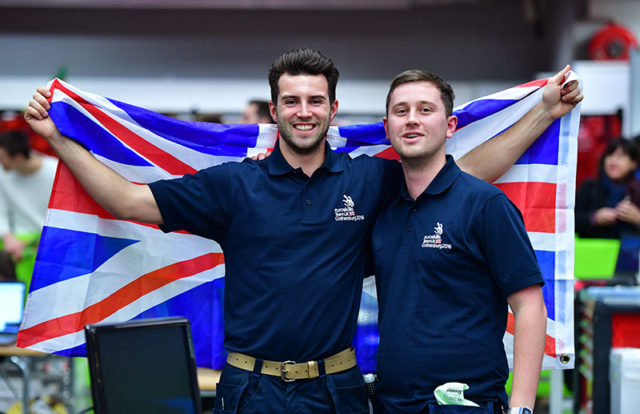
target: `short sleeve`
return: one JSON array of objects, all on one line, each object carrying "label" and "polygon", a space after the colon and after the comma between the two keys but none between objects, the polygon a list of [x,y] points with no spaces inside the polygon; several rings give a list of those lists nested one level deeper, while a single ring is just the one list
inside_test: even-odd
[{"label": "short sleeve", "polygon": [[166,232],[181,230],[185,230],[193,234],[219,241],[226,233],[230,224],[234,198],[231,184],[229,163],[201,170],[195,174],[189,174],[177,179],[157,181],[149,185],[161,213],[164,224],[161,228]]},{"label": "short sleeve", "polygon": [[480,213],[478,224],[480,242],[483,248],[485,258],[491,275],[505,297],[517,291],[530,286],[544,283],[536,256],[525,228],[521,213],[518,208],[501,192],[488,200]]}]

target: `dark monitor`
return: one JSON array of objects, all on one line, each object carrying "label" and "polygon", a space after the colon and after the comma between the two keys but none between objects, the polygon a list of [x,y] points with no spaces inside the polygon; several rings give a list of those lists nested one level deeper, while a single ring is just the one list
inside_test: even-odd
[{"label": "dark monitor", "polygon": [[85,329],[87,353],[89,360],[92,394],[95,414],[142,413],[165,414],[201,414],[201,405],[189,321],[185,318],[160,318],[136,320],[120,323],[87,325]]}]

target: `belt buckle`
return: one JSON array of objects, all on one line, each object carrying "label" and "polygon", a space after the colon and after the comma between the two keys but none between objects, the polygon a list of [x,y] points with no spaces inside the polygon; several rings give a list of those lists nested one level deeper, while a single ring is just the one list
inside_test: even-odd
[{"label": "belt buckle", "polygon": [[281,363],[281,377],[282,381],[287,382],[293,382],[297,379],[293,378],[285,378],[285,375],[288,371],[285,367],[286,364],[294,364],[297,362],[290,360],[288,360]]}]

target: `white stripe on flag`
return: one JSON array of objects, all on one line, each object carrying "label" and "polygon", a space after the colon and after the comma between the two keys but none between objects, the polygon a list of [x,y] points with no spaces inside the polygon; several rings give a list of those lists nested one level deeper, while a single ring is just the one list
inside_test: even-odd
[{"label": "white stripe on flag", "polygon": [[458,110],[463,108],[474,102],[490,100],[519,100],[537,90],[540,89],[540,86],[525,86],[523,87],[514,87],[501,91],[492,94],[473,100],[455,108],[454,110]]},{"label": "white stripe on flag", "polygon": [[[143,296],[130,304],[125,306],[100,322],[111,322],[126,321],[131,319],[143,312],[195,287],[222,277],[224,277],[224,268],[218,267],[204,271],[192,276],[178,280],[153,291]],[[71,348],[80,345],[85,342],[84,332],[81,330],[69,334],[37,343],[29,347],[29,349],[52,353]]]},{"label": "white stripe on flag", "polygon": [[502,176],[495,181],[495,183],[532,182],[557,183],[558,181],[558,167],[554,165],[538,164],[518,164],[513,166]]},{"label": "white stripe on flag", "polygon": [[540,99],[544,89],[540,89],[523,99],[498,112],[472,123],[473,129],[468,125],[456,131],[453,137],[447,141],[447,152],[453,155],[455,159],[458,159],[484,141],[496,135],[505,129],[505,125],[511,126],[526,114]]},{"label": "white stripe on flag", "polygon": [[373,145],[369,146],[361,146],[353,150],[349,154],[353,159],[361,155],[365,155],[374,156],[386,150],[391,146],[388,145]]},{"label": "white stripe on flag", "polygon": [[276,124],[258,124],[259,128],[259,134],[256,140],[256,148],[272,148],[275,144],[278,132]]}]

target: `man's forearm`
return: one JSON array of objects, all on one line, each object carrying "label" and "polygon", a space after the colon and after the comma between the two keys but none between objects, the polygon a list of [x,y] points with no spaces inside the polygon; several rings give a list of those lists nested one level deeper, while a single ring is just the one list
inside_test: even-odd
[{"label": "man's forearm", "polygon": [[100,162],[90,153],[78,143],[68,138],[63,138],[51,142],[53,148],[81,185],[94,200],[117,218],[132,219],[145,222],[161,224],[162,219],[148,186],[139,186],[128,181],[113,170]]},{"label": "man's forearm", "polygon": [[534,302],[525,304],[514,311],[515,321],[514,348],[514,362],[512,391],[510,401],[510,406],[525,406],[533,409],[536,396],[544,350],[546,329],[546,309],[543,302],[539,303]]},{"label": "man's forearm", "polygon": [[47,140],[60,159],[69,169],[88,194],[99,204],[117,218],[128,219],[157,224],[163,224],[162,217],[149,186],[133,184],[105,165],[100,162],[87,150],[76,142],[62,135],[49,115],[51,106],[48,100],[52,95],[47,87],[38,87],[25,112],[24,118],[32,129]]},{"label": "man's forearm", "polygon": [[490,182],[494,181],[506,172],[549,126],[554,120],[541,102],[539,103],[513,125],[505,131],[475,148],[459,159],[457,163],[462,170],[481,179]]},{"label": "man's forearm", "polygon": [[465,171],[488,182],[493,182],[507,171],[554,120],[561,118],[575,108],[582,101],[583,96],[577,80],[565,81],[570,69],[568,65],[549,79],[544,90],[541,101],[537,104],[515,124],[499,135],[477,147],[458,160],[458,165]]}]

